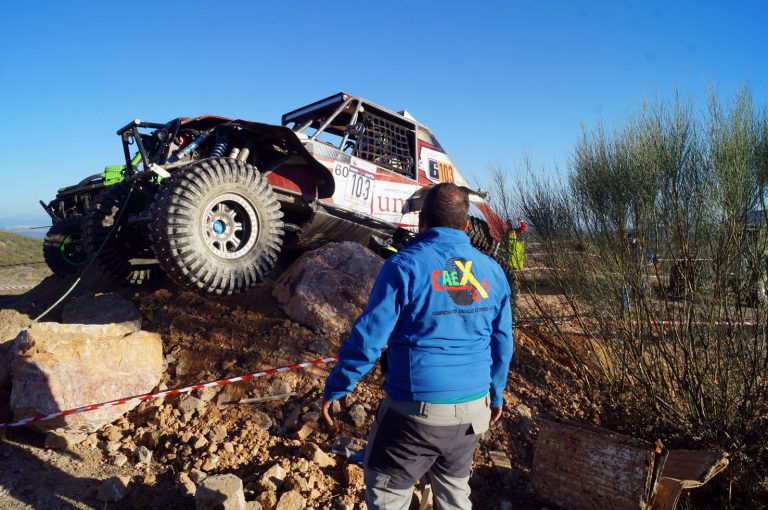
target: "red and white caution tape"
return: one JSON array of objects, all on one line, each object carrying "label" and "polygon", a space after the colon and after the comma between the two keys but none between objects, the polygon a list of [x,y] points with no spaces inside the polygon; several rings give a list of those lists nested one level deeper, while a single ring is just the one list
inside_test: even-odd
[{"label": "red and white caution tape", "polygon": [[25,290],[30,289],[35,287],[35,285],[22,285],[20,286],[10,286],[0,287],[0,291],[13,290]]},{"label": "red and white caution tape", "polygon": [[141,402],[156,398],[185,393],[210,387],[222,386],[228,384],[257,378],[293,370],[330,363],[337,360],[338,356],[334,356],[286,366],[253,373],[237,377],[219,380],[176,389],[166,390],[160,392],[134,396],[97,404],[88,405],[76,408],[61,411],[46,415],[40,415],[19,420],[15,422],[0,423],[0,430],[54,419],[75,414],[132,403]]},{"label": "red and white caution tape", "polygon": [[574,323],[574,324],[578,322],[576,316],[567,316],[563,317],[555,317],[549,318],[545,317],[533,318],[526,318],[515,321],[515,325],[519,327],[524,326],[541,324],[558,323]]},{"label": "red and white caution tape", "polygon": [[[653,320],[649,321],[630,321],[634,324],[648,324],[656,326],[685,326],[689,325],[696,326],[711,326],[736,327],[757,327],[764,326],[765,324],[753,321],[692,321],[670,320]],[[556,323],[557,324],[577,324],[581,323],[593,325],[599,324],[599,322],[588,318],[581,318],[581,321],[575,316],[566,316],[562,317],[520,319],[514,323],[518,327],[531,325]],[[607,322],[620,322],[618,321],[604,321]]]},{"label": "red and white caution tape", "polygon": [[706,321],[681,321],[657,320],[650,323],[654,325],[667,326],[703,325],[721,326],[732,327],[755,327],[764,325],[764,324],[752,321],[714,321],[710,322]]},{"label": "red and white caution tape", "polygon": [[[97,404],[93,404],[65,410],[45,415],[39,415],[22,419],[15,422],[0,423],[0,430],[45,421],[76,414],[143,401],[200,390],[211,387],[223,386],[232,383],[244,381],[285,372],[334,362],[338,360],[338,355],[266,370],[232,378],[222,379],[180,388],[123,398]],[[760,326],[755,322],[696,322],[674,321],[650,321],[655,325],[680,325],[693,324],[722,325],[731,327],[742,326]],[[568,317],[524,319],[514,322],[518,326],[552,323],[579,323],[574,316]],[[590,319],[582,319],[587,323],[595,323]]]}]

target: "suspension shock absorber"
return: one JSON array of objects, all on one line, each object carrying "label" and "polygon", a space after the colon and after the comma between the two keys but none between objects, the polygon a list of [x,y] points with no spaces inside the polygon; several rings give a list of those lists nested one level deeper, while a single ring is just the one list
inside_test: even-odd
[{"label": "suspension shock absorber", "polygon": [[209,157],[222,157],[226,151],[228,144],[228,139],[224,136],[220,136],[217,140],[210,153]]}]

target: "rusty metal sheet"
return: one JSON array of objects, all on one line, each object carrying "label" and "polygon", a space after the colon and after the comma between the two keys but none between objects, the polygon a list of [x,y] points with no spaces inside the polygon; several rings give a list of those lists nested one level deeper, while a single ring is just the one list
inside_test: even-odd
[{"label": "rusty metal sheet", "polygon": [[652,508],[652,510],[674,510],[676,507],[683,489],[682,484],[679,480],[668,478],[662,478],[659,482],[657,491]]},{"label": "rusty metal sheet", "polygon": [[546,420],[542,422],[534,456],[533,469],[534,491],[543,499],[562,508],[575,510],[590,509],[629,509],[674,510],[683,490],[699,487],[728,466],[728,454],[708,451],[679,450],[667,451],[659,441],[654,445],[638,439],[589,426],[559,423]]},{"label": "rusty metal sheet", "polygon": [[664,478],[671,478],[681,481],[685,489],[700,487],[725,468],[728,464],[728,454],[719,452],[688,450],[671,450],[661,475]]},{"label": "rusty metal sheet", "polygon": [[670,451],[659,482],[659,489],[656,495],[652,510],[675,510],[682,490],[700,487],[725,468],[728,464],[728,454],[719,452],[684,450],[674,450]]},{"label": "rusty metal sheet", "polygon": [[654,475],[665,459],[657,459],[656,448],[652,444],[630,437],[595,428],[543,421],[535,450],[533,466],[533,484],[537,495],[554,505],[573,510],[592,509],[629,510],[650,508],[655,482]]}]

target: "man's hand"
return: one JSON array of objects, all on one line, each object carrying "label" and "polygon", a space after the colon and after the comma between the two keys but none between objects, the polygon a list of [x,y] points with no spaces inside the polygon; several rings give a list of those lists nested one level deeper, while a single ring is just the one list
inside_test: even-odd
[{"label": "man's hand", "polygon": [[492,427],[498,422],[502,415],[502,412],[503,408],[501,407],[493,408],[492,406],[491,411],[491,416],[489,426]]},{"label": "man's hand", "polygon": [[323,402],[322,409],[322,415],[328,428],[332,430],[334,427],[334,421],[331,415],[331,409],[333,402],[327,400]]}]

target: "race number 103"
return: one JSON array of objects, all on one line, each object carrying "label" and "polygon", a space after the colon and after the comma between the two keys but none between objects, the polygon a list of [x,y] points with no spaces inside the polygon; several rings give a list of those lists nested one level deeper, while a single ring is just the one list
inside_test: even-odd
[{"label": "race number 103", "polygon": [[334,174],[346,179],[345,194],[350,197],[367,201],[370,195],[371,182],[373,178],[364,171],[350,166],[339,164],[334,165]]}]

